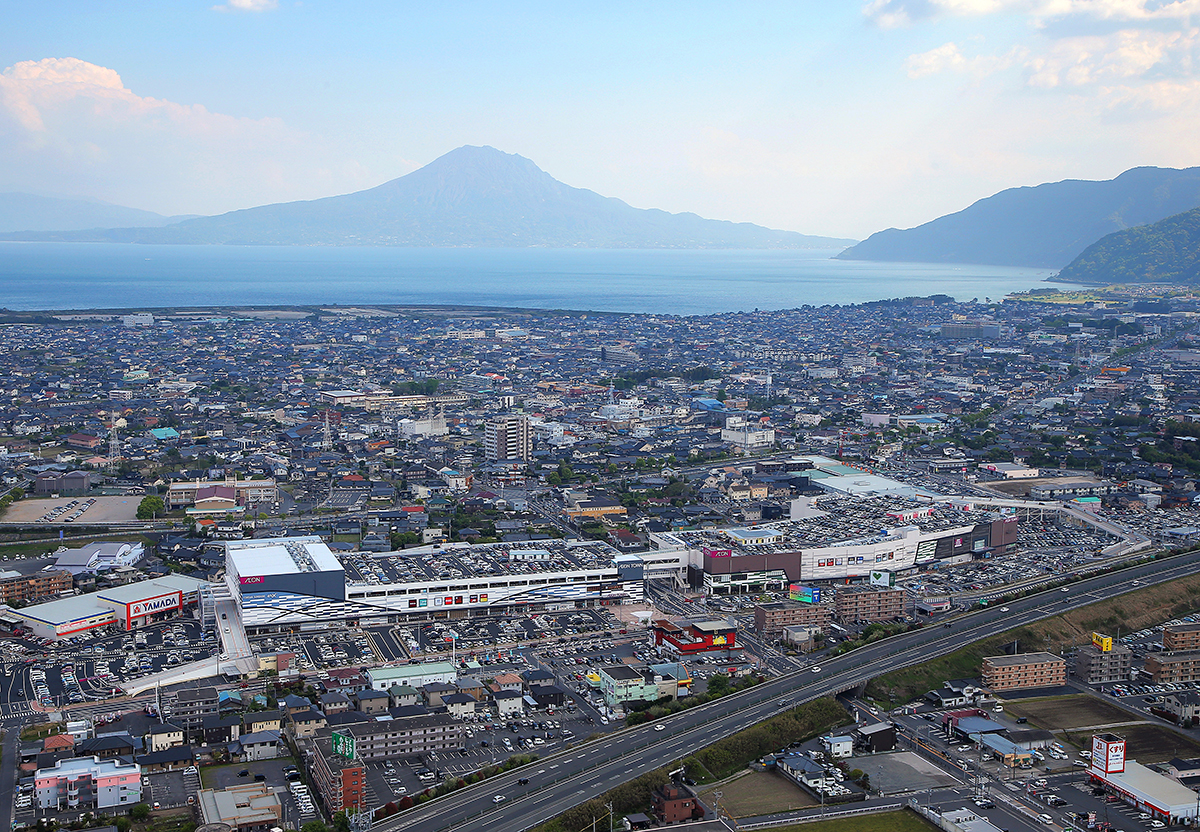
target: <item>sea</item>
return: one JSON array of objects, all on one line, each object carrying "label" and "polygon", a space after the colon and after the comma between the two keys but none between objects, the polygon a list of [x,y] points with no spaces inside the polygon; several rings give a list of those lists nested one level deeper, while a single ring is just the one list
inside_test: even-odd
[{"label": "sea", "polygon": [[830,305],[939,294],[962,300],[998,300],[1013,292],[1067,285],[1048,282],[1050,270],[955,264],[888,263],[833,260],[837,250],[650,250],[232,246],[164,246],[132,244],[0,242],[0,307],[18,311],[294,305],[367,304],[492,307],[696,315]]}]

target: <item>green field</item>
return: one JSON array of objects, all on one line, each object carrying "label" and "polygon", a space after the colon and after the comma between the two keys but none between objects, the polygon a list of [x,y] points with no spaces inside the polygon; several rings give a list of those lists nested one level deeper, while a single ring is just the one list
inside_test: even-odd
[{"label": "green field", "polygon": [[741,818],[789,811],[817,805],[817,801],[810,795],[781,776],[770,772],[751,772],[699,793],[701,798],[711,808],[714,803],[714,792],[721,792],[720,805],[723,810],[735,818]]}]

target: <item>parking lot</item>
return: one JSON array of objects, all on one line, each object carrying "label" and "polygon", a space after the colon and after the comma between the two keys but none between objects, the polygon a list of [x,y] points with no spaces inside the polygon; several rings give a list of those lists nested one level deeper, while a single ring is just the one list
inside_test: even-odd
[{"label": "parking lot", "polygon": [[214,655],[218,648],[215,638],[204,632],[199,622],[190,618],[179,618],[150,625],[128,633],[120,630],[114,625],[49,644],[25,639],[15,643],[23,646],[24,653],[10,652],[12,662],[5,665],[5,679],[0,686],[0,702],[38,701],[49,707],[104,699],[113,694],[124,681],[164,670],[172,666]]},{"label": "parking lot", "polygon": [[48,525],[52,527],[135,522],[137,509],[141,500],[140,496],[106,496],[82,498],[29,498],[15,502],[8,508],[4,518],[7,523]]}]

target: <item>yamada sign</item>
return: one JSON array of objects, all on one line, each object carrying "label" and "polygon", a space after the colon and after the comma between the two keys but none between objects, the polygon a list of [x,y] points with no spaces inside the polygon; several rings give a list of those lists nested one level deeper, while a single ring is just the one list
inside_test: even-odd
[{"label": "yamada sign", "polygon": [[179,607],[180,595],[171,595],[131,604],[128,606],[130,618],[137,618],[150,614]]}]

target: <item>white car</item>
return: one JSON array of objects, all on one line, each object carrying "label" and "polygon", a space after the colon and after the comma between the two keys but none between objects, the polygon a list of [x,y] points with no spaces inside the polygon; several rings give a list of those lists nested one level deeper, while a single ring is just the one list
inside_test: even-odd
[{"label": "white car", "polygon": [[811,668],[812,673],[817,673],[821,672],[821,668],[819,666],[815,666]]},{"label": "white car", "polygon": [[1001,613],[1002,612],[1009,612],[1010,608],[1006,606],[1004,606],[1000,608]]},{"label": "white car", "polygon": [[665,726],[662,724],[657,724],[654,728],[655,732],[660,732],[665,730]]},{"label": "white car", "polygon": [[504,795],[497,794],[493,796],[492,800],[494,804],[498,804],[504,802],[506,798]]}]

